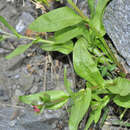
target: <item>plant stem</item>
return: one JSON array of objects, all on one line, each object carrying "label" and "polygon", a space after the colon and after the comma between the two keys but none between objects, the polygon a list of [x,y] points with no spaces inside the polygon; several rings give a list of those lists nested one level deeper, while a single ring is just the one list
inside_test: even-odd
[{"label": "plant stem", "polygon": [[68,2],[75,10],[87,23],[89,22],[89,18],[86,16],[84,14],[75,4],[72,0],[67,0]]},{"label": "plant stem", "polygon": [[[4,38],[11,38],[9,37],[17,38],[16,35],[9,33],[3,31],[2,33],[3,33]],[[19,39],[24,39],[33,40],[37,40],[37,38],[29,37],[21,35],[20,34]],[[53,44],[56,42],[52,41],[51,41],[43,39],[39,39],[38,42],[48,43]]]},{"label": "plant stem", "polygon": [[[46,40],[42,39],[39,39],[38,42],[41,42],[53,44],[56,42],[53,41]],[[21,36],[20,38],[32,40],[38,40],[36,38],[24,36]]]},{"label": "plant stem", "polygon": [[114,63],[119,67],[122,72],[124,72],[124,70],[122,66],[117,59],[110,48],[109,47],[103,37],[100,38],[100,39],[102,42],[107,51],[110,55],[112,58]]},{"label": "plant stem", "polygon": [[123,117],[127,110],[127,109],[126,107],[120,116],[120,120],[122,120]]},{"label": "plant stem", "polygon": [[104,113],[102,119],[101,118],[100,128],[102,128],[104,124],[104,123],[107,118],[109,111],[109,109],[107,105],[104,109]]}]

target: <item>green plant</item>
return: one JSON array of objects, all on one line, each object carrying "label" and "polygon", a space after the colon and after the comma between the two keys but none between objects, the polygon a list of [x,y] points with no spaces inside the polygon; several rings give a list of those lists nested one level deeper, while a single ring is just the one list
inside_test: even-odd
[{"label": "green plant", "polygon": [[[130,108],[130,81],[124,78],[120,77],[108,80],[104,80],[103,76],[108,74],[106,74],[107,70],[111,71],[114,69],[113,66],[116,65],[121,69],[122,69],[119,63],[110,49],[104,39],[105,31],[102,21],[104,10],[109,0],[99,0],[95,8],[95,4],[96,0],[88,0],[89,7],[91,12],[90,18],[86,17],[72,1],[68,0],[68,2],[76,11],[68,7],[64,7],[56,9],[45,14],[36,19],[28,28],[36,32],[54,32],[54,37],[49,40],[45,40],[39,37],[37,38],[31,38],[22,36],[15,31],[6,21],[3,17],[0,17],[0,21],[12,31],[15,35],[3,32],[1,33],[5,34],[0,36],[1,40],[11,37],[26,38],[32,40],[33,42],[25,45],[21,45],[12,52],[5,58],[9,59],[13,57],[22,53],[32,45],[40,42],[42,50],[51,51],[58,51],[65,54],[73,53],[73,63],[75,72],[82,78],[86,80],[86,89],[82,89],[77,92],[73,92],[71,89],[71,85],[67,79],[66,73],[68,72],[65,68],[64,75],[64,82],[67,92],[59,91],[55,90],[51,91],[42,92],[35,94],[24,96],[19,97],[20,101],[34,106],[37,108],[37,112],[40,113],[45,109],[57,109],[63,106],[68,100],[72,100],[72,104],[69,121],[69,130],[77,130],[80,122],[83,118],[87,111],[90,110],[89,117],[87,121],[85,130],[89,128],[93,121],[96,123],[98,122],[102,111],[111,100],[119,106],[126,108]],[[104,72],[101,67],[105,67],[103,66],[107,66]],[[74,44],[73,38],[78,39]],[[99,70],[99,68],[102,72],[102,76]]]}]

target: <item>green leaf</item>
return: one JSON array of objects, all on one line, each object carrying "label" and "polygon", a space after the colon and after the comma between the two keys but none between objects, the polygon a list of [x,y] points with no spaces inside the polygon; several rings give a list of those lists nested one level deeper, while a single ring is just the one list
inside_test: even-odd
[{"label": "green leaf", "polygon": [[115,96],[114,100],[113,98],[114,103],[115,103],[119,106],[126,108],[130,108],[130,94],[126,96],[121,96],[119,95]]},{"label": "green leaf", "polygon": [[88,120],[86,125],[85,130],[88,130],[91,124],[93,123],[95,115],[95,111],[92,111],[90,114],[90,116]]},{"label": "green leaf", "polygon": [[77,130],[78,128],[78,126],[83,117],[87,111],[89,107],[91,100],[91,89],[87,88],[85,92],[84,90],[84,93],[79,96],[76,98],[75,97],[74,103],[71,109],[71,113],[69,121],[69,130]]},{"label": "green leaf", "polygon": [[94,120],[95,123],[97,123],[101,115],[101,112],[103,108],[107,105],[110,100],[110,97],[109,96],[105,96],[102,100],[103,101],[98,102],[94,102],[93,100],[93,106],[92,107],[96,107],[94,109],[93,111],[93,108],[92,108],[92,112],[91,112],[88,120],[86,125],[85,130],[89,130],[88,129]]},{"label": "green leaf", "polygon": [[68,41],[78,36],[83,34],[83,31],[87,29],[84,24],[78,24],[78,25],[70,27],[65,28],[56,32],[55,33],[54,38],[55,42],[59,43],[63,43]]},{"label": "green leaf", "polygon": [[60,30],[69,26],[70,26],[80,23],[82,20],[82,18],[76,14],[73,10],[73,9],[67,7],[63,7],[61,8],[60,8],[53,10],[48,13],[44,14],[35,20],[29,27],[29,29],[30,29],[37,32],[52,32]]},{"label": "green leaf", "polygon": [[68,94],[64,92],[59,90],[54,90],[56,91],[50,91],[42,92],[35,94],[25,96],[21,96],[19,97],[20,101],[27,104],[32,104],[35,100],[36,102],[41,101],[41,96],[43,100],[46,99],[46,94],[50,96],[50,100],[53,101],[55,101],[59,99],[60,98],[68,98]]},{"label": "green leaf", "polygon": [[38,105],[40,101],[40,104],[44,104],[42,105],[46,107],[43,108],[52,109],[58,109],[64,105],[68,100],[69,97],[67,93],[64,92],[59,90],[54,90],[56,91],[50,91],[42,92],[35,94],[24,96],[20,96],[19,99],[21,102],[32,105]]},{"label": "green leaf", "polygon": [[128,96],[126,95],[130,94],[130,80],[123,78],[119,78],[121,77],[117,78],[113,80],[107,81],[105,88],[107,88],[111,93],[115,94],[119,94],[121,96]]},{"label": "green leaf", "polygon": [[73,48],[73,42],[72,41],[68,41],[68,42],[60,44],[52,44],[44,43],[40,46],[43,50],[50,51],[56,51],[60,52],[64,54],[68,54],[72,52]]},{"label": "green leaf", "polygon": [[20,37],[20,33],[19,35],[16,30],[9,24],[8,23],[5,19],[5,17],[4,19],[1,15],[0,18],[0,22],[1,22],[11,31],[18,37]]},{"label": "green leaf", "polygon": [[68,93],[70,94],[68,95],[72,95],[73,91],[72,93],[71,87],[71,83],[68,81],[67,76],[67,70],[65,66],[64,73],[64,84]]},{"label": "green leaf", "polygon": [[107,4],[110,0],[98,0],[98,1],[95,12],[94,16],[91,20],[90,18],[90,25],[91,27],[96,29],[100,34],[102,36],[104,36],[106,32],[104,28],[103,21],[103,16],[105,8]]},{"label": "green leaf", "polygon": [[23,53],[31,46],[32,46],[33,42],[28,44],[18,46],[15,50],[8,55],[7,54],[6,59],[10,59]]},{"label": "green leaf", "polygon": [[45,104],[45,108],[47,109],[56,110],[60,108],[65,104],[67,103],[68,99],[69,98],[63,98],[65,99],[60,99],[52,102],[52,101],[49,102]]},{"label": "green leaf", "polygon": [[110,112],[109,107],[106,106],[104,109],[102,118],[101,119],[100,126],[98,127],[102,128],[109,114],[109,110]]},{"label": "green leaf", "polygon": [[90,12],[91,19],[94,15],[95,11],[95,6],[96,2],[95,4],[96,0],[88,0],[88,5]]},{"label": "green leaf", "polygon": [[99,87],[103,87],[104,85],[104,81],[98,69],[96,64],[92,58],[89,52],[88,51],[87,44],[88,44],[86,40],[84,38],[80,38],[77,42],[74,48],[73,53],[73,58],[74,68],[76,72],[79,76],[83,78],[89,82],[94,86]]},{"label": "green leaf", "polygon": [[1,35],[0,36],[0,42],[1,42],[6,39]]}]

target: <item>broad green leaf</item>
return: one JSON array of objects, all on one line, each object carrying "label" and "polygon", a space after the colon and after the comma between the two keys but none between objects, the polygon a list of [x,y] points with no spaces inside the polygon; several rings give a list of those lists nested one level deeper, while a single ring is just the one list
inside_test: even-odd
[{"label": "broad green leaf", "polygon": [[101,112],[103,108],[107,105],[110,100],[110,97],[109,96],[105,96],[101,101],[97,102],[92,102],[94,103],[92,107],[93,107],[94,107],[95,104],[95,107],[94,109],[92,108],[92,112],[91,112],[88,120],[86,125],[85,130],[89,130],[88,129],[94,120],[95,123],[97,123],[101,115]]},{"label": "broad green leaf", "polygon": [[74,48],[73,53],[73,58],[74,68],[76,72],[79,76],[83,78],[92,84],[93,86],[98,87],[103,87],[104,85],[104,81],[98,69],[96,64],[92,58],[92,57],[88,51],[87,44],[88,44],[86,40],[84,38],[80,38],[77,42]]},{"label": "broad green leaf", "polygon": [[30,104],[30,105],[35,102],[39,102],[40,101],[41,103],[41,98],[42,98],[44,102],[46,98],[46,95],[49,95],[51,103],[52,102],[54,102],[55,100],[55,102],[60,99],[64,99],[68,98],[68,94],[64,92],[59,90],[54,90],[56,91],[50,91],[42,92],[35,94],[24,96],[20,96],[19,99],[20,101],[26,104]]},{"label": "broad green leaf", "polygon": [[56,32],[55,33],[54,38],[55,42],[59,43],[63,43],[68,41],[78,36],[83,34],[83,31],[87,29],[84,24],[78,24],[78,25],[70,27],[65,28]]},{"label": "broad green leaf", "polygon": [[73,10],[74,9],[72,9],[68,7],[64,7],[60,8],[53,10],[48,13],[44,14],[35,20],[29,27],[29,29],[30,29],[36,32],[52,32],[60,30],[69,26],[70,26],[80,23],[82,20],[82,18],[76,14]]},{"label": "broad green leaf", "polygon": [[93,17],[95,12],[95,8],[96,0],[88,0],[88,5],[90,12],[91,19]]},{"label": "broad green leaf", "polygon": [[15,50],[8,55],[7,54],[6,59],[10,59],[23,53],[30,47],[31,47],[34,42],[35,44],[35,41],[32,42],[28,44],[23,45],[19,45]]},{"label": "broad green leaf", "polygon": [[130,94],[130,80],[123,78],[119,78],[121,77],[117,78],[113,80],[107,81],[105,88],[109,90],[111,93],[115,94],[119,94],[121,96],[128,96],[126,95]]},{"label": "broad green leaf", "polygon": [[103,22],[103,18],[104,10],[107,4],[110,0],[98,0],[98,1],[95,12],[94,17],[92,19],[91,18],[89,23],[91,27],[96,29],[100,34],[102,36],[104,36],[106,32],[104,28]]},{"label": "broad green leaf", "polygon": [[130,108],[130,94],[126,96],[121,96],[119,95],[115,96],[114,100],[113,98],[114,103],[115,103],[119,106],[126,108]]},{"label": "broad green leaf", "polygon": [[72,95],[73,91],[72,93],[71,87],[71,83],[68,81],[67,76],[67,70],[65,66],[64,73],[64,84],[68,93],[70,94],[68,95]]},{"label": "broad green leaf", "polygon": [[11,31],[18,37],[20,37],[20,33],[19,35],[16,30],[9,24],[8,23],[5,19],[5,17],[4,19],[1,15],[0,18],[0,22],[1,22]]},{"label": "broad green leaf", "polygon": [[84,90],[84,93],[79,96],[76,98],[75,97],[74,103],[71,109],[71,113],[69,121],[69,130],[78,130],[78,126],[83,117],[87,111],[89,107],[91,100],[91,89],[87,88],[85,92]]},{"label": "broad green leaf", "polygon": [[73,48],[73,42],[72,41],[68,41],[68,42],[60,44],[51,44],[43,43],[41,46],[42,49],[48,51],[56,51],[60,52],[64,54],[68,54],[72,52]]}]

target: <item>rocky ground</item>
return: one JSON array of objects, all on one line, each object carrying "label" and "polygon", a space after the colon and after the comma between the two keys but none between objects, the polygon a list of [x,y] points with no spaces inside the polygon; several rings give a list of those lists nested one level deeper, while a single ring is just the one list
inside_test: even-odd
[{"label": "rocky ground", "polygon": [[[0,130],[42,130],[53,130],[51,129],[58,130],[63,129],[67,130],[67,114],[65,109],[61,109],[56,111],[46,110],[44,111],[43,115],[36,115],[32,110],[32,108],[28,108],[18,103],[17,97],[21,95],[35,93],[41,91],[56,89],[64,89],[63,73],[65,65],[71,68],[68,63],[63,64],[59,59],[64,59],[64,57],[60,57],[53,59],[49,53],[46,53],[37,46],[34,46],[27,51],[26,53],[14,58],[10,60],[6,60],[4,56],[12,51],[17,45],[21,44],[25,44],[29,42],[28,40],[21,40],[12,39],[1,42],[0,47]],[[9,23],[15,27],[18,32],[24,34],[27,28],[28,24],[32,22],[38,15],[38,10],[36,10],[33,4],[29,0],[22,2],[21,0],[12,2],[8,2],[4,0],[0,0],[0,15],[6,18]],[[68,75],[70,75],[72,70],[68,68]],[[4,29],[7,31],[9,30]]]},{"label": "rocky ground", "polygon": [[[74,82],[73,77],[73,70],[68,58],[61,55],[56,55],[47,53],[40,49],[38,45],[32,47],[27,51],[23,54],[10,60],[6,60],[5,57],[10,52],[19,45],[28,43],[29,41],[24,39],[24,40],[9,39],[0,43],[0,130],[68,130],[68,124],[67,126],[68,118],[68,114],[65,108],[58,110],[54,111],[50,110],[45,110],[42,115],[36,115],[30,106],[26,106],[22,104],[18,101],[17,97],[26,94],[30,94],[42,91],[56,89],[64,90],[64,85],[63,76],[64,66],[67,66],[68,70],[68,76],[69,80],[73,83]],[[19,33],[24,34],[27,27],[39,14],[44,13],[40,10],[35,8],[35,5],[28,0],[0,0],[0,15],[6,18],[9,23],[14,26]],[[107,122],[102,129],[107,130],[124,130],[128,128],[122,128],[110,126]],[[1,26],[5,31],[9,31],[7,30],[1,25]],[[115,116],[112,118],[116,118]]]}]

